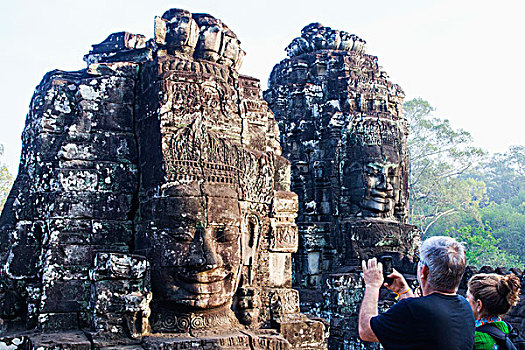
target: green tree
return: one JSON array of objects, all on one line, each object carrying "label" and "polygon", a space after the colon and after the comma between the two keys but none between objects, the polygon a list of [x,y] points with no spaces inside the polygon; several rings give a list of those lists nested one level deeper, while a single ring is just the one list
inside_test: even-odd
[{"label": "green tree", "polygon": [[478,170],[470,175],[473,178],[485,182],[487,186],[487,192],[489,199],[488,203],[484,204],[480,210],[482,221],[492,227],[493,236],[499,240],[498,246],[506,251],[519,257],[522,263],[525,263],[525,152],[525,146],[514,145],[506,153],[497,153],[484,160]]},{"label": "green tree", "polygon": [[472,146],[472,137],[467,131],[453,128],[448,120],[433,116],[434,109],[427,101],[417,98],[406,102],[404,106],[405,114],[410,126],[410,133],[408,139],[408,146],[410,161],[409,188],[411,209],[409,215],[409,222],[419,226],[424,235],[432,234],[431,229],[435,224],[461,212],[466,212],[472,217],[479,221],[479,207],[486,199],[486,188],[484,182],[473,178],[464,178],[464,174],[482,159],[485,153],[480,149]]},{"label": "green tree", "polygon": [[504,153],[497,153],[488,158],[483,162],[479,172],[472,175],[482,180],[486,183],[489,196],[491,201],[499,204],[507,202],[513,198],[517,197],[520,192],[525,190],[525,146],[514,145],[510,147],[508,151]]},{"label": "green tree", "polygon": [[498,247],[500,241],[492,236],[492,230],[489,225],[474,227],[468,225],[457,229],[453,228],[446,231],[446,235],[453,237],[457,240],[464,243],[466,247],[466,251],[467,261],[469,265],[473,265],[480,267],[486,265],[496,267],[505,267],[509,268],[513,267],[524,268],[525,264],[519,262],[518,256],[509,253]]},{"label": "green tree", "polygon": [[[2,162],[0,165],[0,212],[2,211],[6,200],[13,183],[13,177],[10,173],[6,165]],[[3,147],[4,146],[0,145],[0,157],[3,155],[4,151]]]},{"label": "green tree", "polygon": [[525,252],[525,190],[521,190],[514,198],[511,198],[507,201],[500,204],[493,202],[481,210],[482,216],[482,220],[493,228],[493,236],[499,240],[498,246],[515,255],[520,257],[521,262],[525,262],[524,254]]}]

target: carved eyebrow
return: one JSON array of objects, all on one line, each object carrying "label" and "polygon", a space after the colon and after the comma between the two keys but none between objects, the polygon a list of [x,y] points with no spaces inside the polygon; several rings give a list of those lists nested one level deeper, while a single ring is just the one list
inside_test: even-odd
[{"label": "carved eyebrow", "polygon": [[195,236],[195,229],[183,227],[178,227],[174,229],[163,230],[160,232],[171,237],[177,240],[181,240],[180,239],[188,241],[193,240]]},{"label": "carved eyebrow", "polygon": [[394,163],[369,163],[365,166],[379,170],[382,168],[388,169],[393,168],[398,166],[398,164]]}]

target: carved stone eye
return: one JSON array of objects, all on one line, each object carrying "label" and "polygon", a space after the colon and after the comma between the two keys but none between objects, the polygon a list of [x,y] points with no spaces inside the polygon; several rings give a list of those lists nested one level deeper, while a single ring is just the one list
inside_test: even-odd
[{"label": "carved stone eye", "polygon": [[213,236],[216,242],[220,243],[224,243],[233,242],[238,238],[238,233],[236,229],[237,228],[225,226],[218,226],[213,228]]},{"label": "carved stone eye", "polygon": [[193,229],[189,227],[180,227],[168,233],[175,241],[188,243],[193,241],[195,235],[195,231],[194,227]]},{"label": "carved stone eye", "polygon": [[372,167],[367,167],[366,170],[366,174],[369,175],[376,175],[378,174],[378,170]]},{"label": "carved stone eye", "polygon": [[221,226],[217,227],[215,227],[213,232],[215,240],[218,242],[223,243],[230,241],[230,240],[232,238],[227,236],[232,236],[227,234],[225,227]]}]

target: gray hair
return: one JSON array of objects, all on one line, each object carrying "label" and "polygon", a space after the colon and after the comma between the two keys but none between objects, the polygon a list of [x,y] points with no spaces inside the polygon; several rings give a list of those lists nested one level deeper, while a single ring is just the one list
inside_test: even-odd
[{"label": "gray hair", "polygon": [[466,267],[466,256],[464,246],[451,237],[443,236],[437,236],[429,238],[424,241],[421,247],[421,263],[427,266],[429,270],[428,278],[428,282],[431,287],[439,291],[445,291],[456,290],[460,283]]}]

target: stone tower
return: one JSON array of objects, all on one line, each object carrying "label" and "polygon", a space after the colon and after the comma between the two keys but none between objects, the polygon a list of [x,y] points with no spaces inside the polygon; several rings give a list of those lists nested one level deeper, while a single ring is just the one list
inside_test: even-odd
[{"label": "stone tower", "polygon": [[323,349],[324,325],[299,313],[299,293],[292,289],[291,254],[297,250],[297,197],[290,189],[290,163],[281,156],[277,123],[261,96],[259,80],[238,74],[244,55],[237,37],[223,22],[207,14],[196,14],[173,8],[155,19],[154,39],[125,32],[113,33],[84,57],[89,67],[76,72],[53,71],[46,75],[33,96],[23,135],[23,148],[19,173],[0,220],[0,256],[2,264],[0,299],[1,341],[12,349],[38,348],[89,349],[93,348],[200,349]]},{"label": "stone tower", "polygon": [[301,306],[304,311],[323,316],[330,321],[330,347],[335,349],[357,347],[357,313],[362,291],[359,261],[367,258],[390,256],[396,269],[406,273],[412,273],[414,248],[418,246],[419,232],[415,227],[406,223],[408,208],[408,162],[406,138],[408,133],[407,122],[402,116],[403,92],[399,86],[389,81],[387,75],[378,64],[377,57],[365,53],[365,41],[352,34],[313,23],[303,28],[301,35],[286,48],[288,57],[274,67],[269,80],[269,87],[264,96],[274,114],[280,128],[283,156],[291,161],[292,179],[291,188],[299,197],[299,249],[294,258],[295,287],[301,292]]}]

